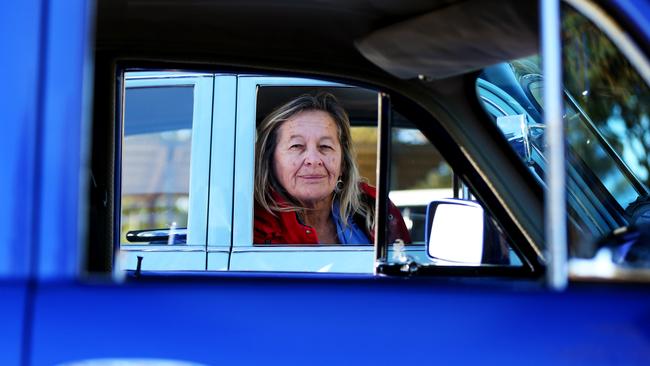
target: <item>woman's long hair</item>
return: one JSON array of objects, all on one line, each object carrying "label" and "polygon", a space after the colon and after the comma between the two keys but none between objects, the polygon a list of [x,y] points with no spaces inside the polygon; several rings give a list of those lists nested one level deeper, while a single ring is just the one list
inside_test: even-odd
[{"label": "woman's long hair", "polygon": [[[374,206],[361,199],[360,177],[355,154],[351,138],[349,117],[334,95],[328,93],[319,93],[315,95],[304,94],[279,107],[272,112],[262,121],[257,130],[256,153],[255,199],[261,207],[270,212],[305,211],[304,207],[281,186],[274,173],[274,153],[277,145],[278,131],[281,125],[292,117],[303,111],[323,111],[329,114],[335,122],[337,127],[339,140],[342,150],[341,176],[342,184],[338,183],[334,195],[333,200],[339,199],[340,215],[345,226],[349,224],[348,219],[355,214],[359,214],[365,218],[366,229],[370,233],[374,223]],[[280,200],[276,199],[272,192],[279,196]]]}]

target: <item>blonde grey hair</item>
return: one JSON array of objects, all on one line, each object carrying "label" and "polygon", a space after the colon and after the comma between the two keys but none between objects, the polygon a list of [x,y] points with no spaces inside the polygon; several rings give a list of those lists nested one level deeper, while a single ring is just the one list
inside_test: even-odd
[{"label": "blonde grey hair", "polygon": [[[281,185],[274,173],[274,154],[278,141],[278,131],[282,124],[299,113],[305,111],[323,111],[329,114],[336,123],[339,141],[342,148],[341,177],[342,184],[337,184],[338,188],[333,193],[333,201],[338,199],[340,209],[339,213],[345,226],[349,224],[348,219],[355,214],[361,214],[365,219],[366,229],[370,232],[374,223],[374,206],[361,198],[362,193],[359,184],[361,178],[357,167],[355,153],[351,139],[350,124],[348,115],[335,97],[329,93],[319,93],[315,95],[304,94],[277,108],[266,117],[257,128],[256,154],[255,199],[261,207],[270,212],[304,211],[305,209],[298,200],[291,196]],[[278,202],[271,192],[277,193],[283,202]]]}]

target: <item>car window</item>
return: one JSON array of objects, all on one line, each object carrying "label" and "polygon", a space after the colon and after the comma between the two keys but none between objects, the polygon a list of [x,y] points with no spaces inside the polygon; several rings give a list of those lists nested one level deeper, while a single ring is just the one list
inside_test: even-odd
[{"label": "car window", "polygon": [[647,186],[650,182],[648,153],[650,149],[650,141],[648,111],[650,104],[650,90],[647,84],[612,42],[592,23],[568,6],[564,8],[563,19],[564,84],[569,101],[565,111],[568,119],[581,118],[583,123],[568,123],[569,126],[586,126],[580,130],[567,132],[571,145],[583,151],[584,158],[603,184],[622,208],[628,210],[634,201],[648,194]]},{"label": "car window", "polygon": [[[331,94],[348,114],[350,122],[350,135],[359,179],[369,185],[375,185],[377,150],[377,91],[317,80],[285,77],[239,76],[238,99],[245,102],[250,113],[238,114],[236,177],[235,189],[241,189],[241,194],[235,193],[233,250],[230,261],[230,270],[267,271],[333,272],[344,273],[372,273],[374,248],[371,242],[362,243],[352,240],[346,245],[320,244],[311,240],[311,236],[321,236],[319,232],[302,221],[296,212],[282,213],[284,219],[290,219],[291,230],[277,226],[280,221],[275,221],[275,214],[266,215],[267,210],[262,210],[252,201],[255,190],[254,181],[260,177],[255,166],[261,158],[255,151],[255,143],[264,137],[256,133],[256,129],[275,109],[300,96],[308,95]],[[288,237],[298,237],[297,241],[287,242]],[[270,166],[276,164],[274,159],[264,164]],[[275,174],[275,170],[269,170],[266,175]],[[299,231],[305,235],[292,235]],[[261,212],[265,220],[260,221]],[[372,205],[374,210],[374,202],[366,202]],[[269,226],[260,225],[261,221]]]},{"label": "car window", "polygon": [[[424,244],[425,240],[426,210],[429,203],[434,200],[453,197],[452,184],[452,170],[439,152],[417,128],[405,126],[403,127],[393,127],[391,137],[391,182],[389,197],[401,212],[410,235],[413,244]],[[410,123],[398,113],[393,113],[394,122],[405,124]]]},{"label": "car window", "polygon": [[[451,168],[439,152],[414,124],[398,112],[393,110],[392,116],[389,201],[392,208],[389,213],[387,225],[395,235],[389,238],[388,261],[407,259],[429,265],[476,265],[477,263],[451,262],[429,257],[426,252],[427,232],[426,212],[431,201],[453,197]],[[294,236],[282,232],[274,233],[263,231],[264,238],[239,242],[235,239],[230,269],[243,270],[311,271],[326,272],[355,272],[368,273],[373,271],[374,251],[371,241],[364,244],[348,245],[321,244],[316,242],[286,242],[274,238]],[[259,126],[275,107],[306,93],[312,96],[321,93],[330,93],[338,98],[349,113],[352,139],[361,180],[374,190],[377,169],[378,117],[377,92],[346,86],[312,83],[288,78],[284,80],[257,80],[256,96],[257,100],[255,123]],[[501,231],[497,229],[496,251],[480,251],[478,263],[500,264],[520,266],[521,262],[511,249]],[[285,230],[304,230],[313,232],[314,228],[303,223],[299,215],[291,211],[290,215],[279,214],[277,219],[264,217],[264,225],[269,219],[284,224],[286,219],[297,223],[295,228]],[[257,230],[279,230],[260,225],[263,229],[258,229],[256,220],[251,230],[258,236]],[[266,136],[258,130],[257,141],[265,141]],[[256,152],[255,159],[261,159],[262,152]],[[451,247],[453,240],[449,239],[445,244]],[[269,161],[264,165],[273,165],[276,161]],[[251,144],[244,144],[250,152]],[[236,203],[235,210],[241,205]],[[241,216],[236,214],[236,221]],[[272,82],[280,84],[267,85]]]},{"label": "car window", "polygon": [[[458,182],[459,187],[454,188],[454,177],[453,170],[437,149],[411,122],[398,112],[394,110],[391,140],[390,188],[389,197],[400,210],[410,235],[410,242],[403,245],[399,243],[390,243],[386,259],[388,263],[411,263],[420,266],[478,266],[483,265],[522,266],[522,262],[501,227],[471,192],[462,182]],[[480,222],[468,220],[468,212],[464,211],[459,215],[445,215],[444,209],[435,210],[437,203],[466,203],[477,208],[477,214]],[[463,234],[472,231],[477,238],[468,238]],[[388,220],[393,219],[389,213]]]},{"label": "car window", "polygon": [[[374,230],[375,221],[362,221],[366,217],[358,211],[353,214],[355,229],[349,228],[350,242],[342,244],[322,244],[318,242],[289,242],[272,238],[258,242],[254,235],[259,228],[256,213],[255,191],[259,185],[256,181],[258,157],[256,153],[257,128],[275,108],[301,95],[330,94],[338,100],[349,116],[352,157],[358,168],[358,186],[369,213],[375,211],[378,146],[378,91],[313,79],[256,75],[202,74],[152,71],[148,72],[127,72],[124,93],[124,109],[119,170],[121,199],[118,268],[154,270],[265,271],[360,273],[373,273],[375,265]],[[471,194],[460,195],[452,190],[453,171],[439,152],[413,123],[397,111],[392,112],[389,201],[391,209],[386,226],[395,228],[388,247],[388,261],[408,259],[426,265],[465,265],[492,264],[521,266],[521,262],[496,222],[486,211],[485,220],[491,223],[494,246],[488,250],[480,249],[478,262],[448,261],[430,256],[426,251],[433,232],[428,231],[427,212],[432,201],[461,197],[471,201],[475,200]],[[316,232],[292,212],[296,227],[273,232],[276,238],[297,229]],[[456,231],[439,243],[444,249],[452,246],[466,220],[454,219]],[[271,160],[265,164],[272,168],[278,162]],[[339,222],[336,230],[348,230]]]},{"label": "car window", "polygon": [[[599,240],[630,225],[645,224],[648,214],[649,160],[650,142],[648,108],[650,104],[650,90],[646,82],[603,31],[570,6],[564,5],[562,9],[563,72],[564,94],[564,118],[567,149],[567,206],[570,219],[575,231],[570,244],[571,254],[575,257],[590,258],[596,255],[603,245]],[[543,79],[538,55],[490,67],[484,70],[477,81],[477,91],[485,110],[502,131],[510,144],[542,185],[546,168],[543,113]],[[617,259],[620,265],[625,262],[625,254],[620,254]]]},{"label": "car window", "polygon": [[[125,76],[124,107],[120,148],[120,163],[115,169],[121,172],[118,189],[121,194],[119,219],[120,225],[119,245],[124,256],[125,266],[130,268],[137,265],[137,256],[145,257],[141,264],[150,269],[205,269],[205,258],[207,207],[207,194],[211,113],[212,77],[204,75],[169,73],[139,72],[127,72]],[[181,250],[189,254],[185,256],[175,256],[179,261],[172,260],[172,253]]]},{"label": "car window", "polygon": [[[188,220],[189,188],[193,107],[193,88],[189,86],[173,86],[169,87],[128,87],[126,93],[122,163],[123,177],[122,181],[121,224],[121,241],[126,245],[137,242],[139,236],[133,235],[133,231],[157,229],[186,229]],[[150,243],[181,244],[186,242],[186,235],[171,235],[165,240],[147,237],[145,242]]]}]

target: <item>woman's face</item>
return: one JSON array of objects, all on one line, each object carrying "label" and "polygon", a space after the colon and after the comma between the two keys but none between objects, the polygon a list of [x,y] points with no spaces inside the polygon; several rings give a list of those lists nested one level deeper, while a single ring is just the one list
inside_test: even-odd
[{"label": "woman's face", "polygon": [[338,130],[335,122],[327,112],[317,111],[305,111],[298,113],[282,124],[278,130],[277,143],[274,153],[274,173],[279,182],[289,194],[308,207],[313,207],[320,203],[329,203],[341,170],[342,151],[338,136]]}]

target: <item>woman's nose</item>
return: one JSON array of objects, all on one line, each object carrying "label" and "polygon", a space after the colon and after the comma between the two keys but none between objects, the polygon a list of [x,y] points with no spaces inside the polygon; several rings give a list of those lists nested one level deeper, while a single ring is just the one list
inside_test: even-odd
[{"label": "woman's nose", "polygon": [[307,165],[311,165],[322,166],[323,162],[317,149],[316,149],[310,148],[312,149],[307,149],[305,159],[305,164]]}]

